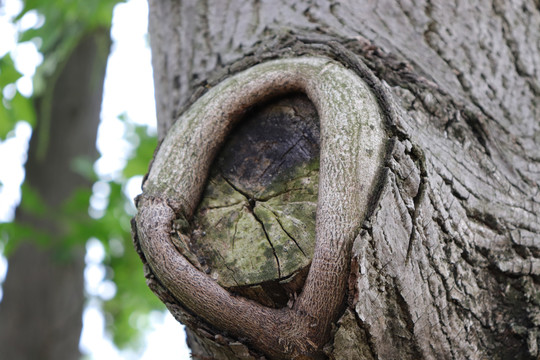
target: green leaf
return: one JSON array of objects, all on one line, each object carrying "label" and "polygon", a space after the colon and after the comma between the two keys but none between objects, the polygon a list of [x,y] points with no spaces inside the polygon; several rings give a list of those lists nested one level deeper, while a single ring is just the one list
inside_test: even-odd
[{"label": "green leaf", "polygon": [[23,75],[16,70],[13,60],[9,54],[7,54],[0,59],[0,90],[7,85],[13,83],[19,79]]},{"label": "green leaf", "polygon": [[[34,120],[34,117],[28,112],[29,108],[25,103],[28,103],[28,100],[21,99],[22,96],[18,93],[11,99],[6,99],[3,95],[3,91],[6,86],[14,83],[23,75],[16,70],[13,60],[9,54],[8,54],[0,58],[0,140],[5,139],[10,131],[12,130],[18,120],[23,120],[23,118],[19,118],[24,115],[28,117],[29,122]],[[22,106],[21,110],[17,106]],[[32,104],[28,105],[33,108]]]},{"label": "green leaf", "polygon": [[148,171],[148,167],[153,155],[154,150],[157,145],[157,141],[156,137],[145,135],[139,137],[140,141],[139,145],[136,149],[134,154],[129,160],[124,169],[123,174],[126,178],[130,178],[137,175],[145,175]]},{"label": "green leaf", "polygon": [[41,38],[42,32],[39,28],[37,29],[32,28],[25,31],[25,32],[20,35],[18,43],[19,42],[20,43],[24,42],[31,41],[36,38],[42,39]]},{"label": "green leaf", "polygon": [[14,121],[12,112],[3,105],[3,99],[0,92],[0,140],[5,140],[9,132],[13,130],[16,122]]},{"label": "green leaf", "polygon": [[19,121],[25,121],[29,123],[32,127],[35,125],[36,119],[35,109],[32,100],[23,96],[18,92],[10,102],[12,109],[12,117],[15,123]]},{"label": "green leaf", "polygon": [[134,152],[129,157],[129,159],[123,171],[123,176],[126,178],[130,178],[139,175],[143,175],[147,173],[149,164],[153,156],[154,151],[157,146],[157,139],[155,135],[150,135],[148,126],[143,126],[132,123],[127,116],[127,114],[121,114],[118,118],[125,123],[127,130],[125,136],[128,140],[135,148]]}]

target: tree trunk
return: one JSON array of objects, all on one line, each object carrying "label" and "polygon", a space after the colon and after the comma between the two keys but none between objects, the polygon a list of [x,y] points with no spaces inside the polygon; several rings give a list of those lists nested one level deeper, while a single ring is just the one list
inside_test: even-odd
[{"label": "tree trunk", "polygon": [[[38,243],[37,239],[26,239],[9,258],[9,268],[4,287],[4,297],[0,305],[0,351],[2,359],[80,359],[79,342],[82,325],[82,314],[84,302],[84,239],[65,239],[67,222],[61,206],[79,190],[90,188],[89,180],[76,171],[73,166],[76,159],[86,159],[91,163],[97,155],[95,144],[101,106],[103,82],[110,43],[109,30],[97,30],[80,41],[44,94],[37,101],[38,125],[32,136],[26,168],[26,184],[40,196],[46,209],[44,214],[34,214],[19,208],[15,220],[34,229],[47,238],[46,244]],[[68,216],[77,216],[82,214],[68,214]]]},{"label": "tree trunk", "polygon": [[[505,2],[496,0],[477,3],[356,1],[275,2],[271,1],[168,1],[150,1],[150,30],[155,81],[159,136],[163,140],[174,122],[204,95],[225,80],[259,64],[280,58],[322,57],[349,68],[369,86],[385,119],[385,155],[376,187],[370,191],[371,200],[347,258],[348,288],[326,344],[316,344],[316,356],[337,359],[427,359],[452,358],[537,359],[540,355],[540,149],[540,6],[532,0]],[[224,328],[168,287],[149,255],[143,251],[149,284],[176,317],[191,327],[188,337],[195,358],[240,359],[259,358],[289,358],[294,355],[273,353],[260,346],[254,338],[238,336],[235,329]],[[229,265],[215,249],[208,250],[196,237],[183,238],[184,231],[207,233],[201,227],[213,228],[203,205],[193,218],[176,218],[172,231],[180,229],[175,244],[194,267],[222,281],[215,267]],[[257,280],[262,289],[222,287],[272,308],[291,307],[294,311],[297,292],[301,294],[304,275],[295,289],[286,288],[279,270],[274,280]],[[225,146],[212,167],[211,176],[224,178],[245,199],[240,211],[255,212],[259,200],[246,189],[250,186],[267,186],[262,178],[248,185],[222,175],[240,166],[222,167],[228,155],[245,159],[234,142]],[[278,105],[281,115],[293,119],[297,100],[291,105]],[[261,140],[271,132],[262,127],[245,136]],[[277,324],[273,335],[278,339],[288,333]],[[319,158],[316,152],[302,161],[302,165]],[[136,241],[145,235],[137,223]],[[166,198],[168,206],[174,210],[176,199]],[[263,104],[262,113],[277,105]],[[284,126],[284,134],[299,132]],[[217,198],[237,195],[225,191]],[[272,157],[284,159],[285,150]],[[262,230],[268,226],[259,215]],[[147,189],[152,187],[152,172]]]}]

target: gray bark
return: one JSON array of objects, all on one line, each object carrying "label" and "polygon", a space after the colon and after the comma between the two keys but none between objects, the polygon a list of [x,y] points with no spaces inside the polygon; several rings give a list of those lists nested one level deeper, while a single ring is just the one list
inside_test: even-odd
[{"label": "gray bark", "polygon": [[0,357],[7,360],[42,359],[80,359],[79,345],[84,301],[84,243],[79,239],[68,239],[71,244],[64,241],[66,219],[59,215],[61,206],[79,189],[90,187],[89,180],[73,170],[73,161],[79,157],[94,160],[97,155],[95,144],[101,104],[103,83],[110,42],[108,30],[98,30],[82,39],[58,71],[58,78],[50,79],[50,86],[45,94],[37,100],[38,124],[31,139],[26,167],[26,182],[43,200],[47,212],[41,216],[17,209],[16,221],[46,234],[48,239],[48,244],[40,244],[34,239],[25,239],[8,260],[8,275],[3,285],[4,296],[0,305]]},{"label": "gray bark", "polygon": [[[376,78],[371,85],[382,96],[392,121],[387,131],[391,146],[377,200],[353,246],[347,303],[337,322],[330,345],[325,348],[327,357],[338,359],[531,358],[538,358],[540,337],[540,147],[540,6],[534,1],[455,3],[440,1],[340,1],[289,2],[261,1],[169,1],[150,1],[150,21],[159,133],[161,139],[183,109],[219,80],[267,59],[315,54],[329,57],[353,68],[357,62],[366,64]],[[195,330],[189,336],[195,357],[249,358],[259,350],[250,348],[251,353],[211,324],[203,324],[176,301],[149,272],[149,283],[175,315]]]}]

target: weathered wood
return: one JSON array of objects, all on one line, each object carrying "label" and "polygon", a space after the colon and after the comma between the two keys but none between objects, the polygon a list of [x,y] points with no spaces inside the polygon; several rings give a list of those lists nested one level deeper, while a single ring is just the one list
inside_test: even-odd
[{"label": "weathered wood", "polygon": [[319,148],[319,125],[317,112],[310,100],[303,94],[291,94],[255,108],[248,113],[220,151],[215,161],[202,199],[193,221],[194,225],[190,237],[178,237],[190,241],[181,244],[192,263],[215,279],[221,286],[272,307],[283,306],[301,291],[313,253],[315,242],[315,218],[318,190]]}]

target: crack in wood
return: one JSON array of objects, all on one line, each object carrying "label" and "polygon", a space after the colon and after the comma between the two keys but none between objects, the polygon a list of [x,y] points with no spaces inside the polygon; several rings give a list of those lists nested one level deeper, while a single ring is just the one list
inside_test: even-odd
[{"label": "crack in wood", "polygon": [[259,223],[270,246],[272,250],[274,257],[275,258],[278,272],[278,279],[281,278],[281,268],[279,259],[278,254],[277,254],[273,244],[269,236],[265,226],[263,222],[256,214],[253,210],[254,209],[251,209],[251,213],[256,221]]},{"label": "crack in wood", "polygon": [[256,206],[256,202],[254,198],[248,194],[244,192],[233,184],[231,180],[224,176],[222,176],[225,181],[236,191],[241,194],[245,197],[248,203],[248,208],[250,213],[253,217],[260,225],[264,233],[266,239],[271,249],[276,262],[277,270],[278,274],[278,278],[281,278],[281,268],[279,259],[278,255],[270,238],[267,231],[263,221],[257,216],[254,210],[255,206]]},{"label": "crack in wood", "polygon": [[295,244],[305,257],[309,257],[307,255],[299,244],[296,240],[284,227],[282,223],[279,218],[279,215],[275,213],[275,211],[270,210],[274,215],[277,222],[280,226],[283,231]]}]

